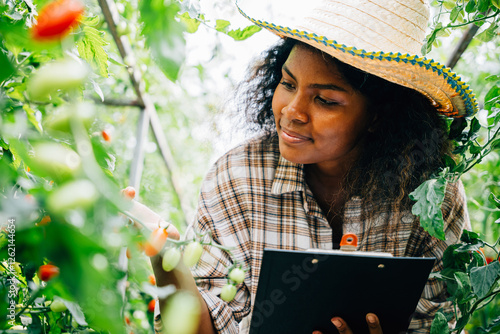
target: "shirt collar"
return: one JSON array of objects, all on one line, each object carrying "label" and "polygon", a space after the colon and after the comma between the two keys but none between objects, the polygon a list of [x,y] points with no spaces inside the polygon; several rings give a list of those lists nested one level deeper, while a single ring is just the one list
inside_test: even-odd
[{"label": "shirt collar", "polygon": [[279,161],[276,169],[272,186],[271,193],[277,195],[297,191],[304,191],[304,171],[303,164],[292,163],[284,158],[280,155]]}]

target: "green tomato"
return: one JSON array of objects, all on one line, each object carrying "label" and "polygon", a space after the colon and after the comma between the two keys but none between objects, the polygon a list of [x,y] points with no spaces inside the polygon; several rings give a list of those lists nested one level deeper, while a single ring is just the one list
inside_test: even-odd
[{"label": "green tomato", "polygon": [[27,85],[27,93],[30,98],[37,101],[48,101],[49,95],[59,90],[68,91],[78,88],[86,81],[89,74],[89,67],[84,63],[79,62],[73,59],[67,59],[65,60],[55,61],[45,65],[32,74]]},{"label": "green tomato", "polygon": [[188,334],[193,334],[197,332],[201,311],[200,304],[198,298],[193,293],[186,291],[178,291],[167,299],[165,309],[162,313],[163,324],[165,333]]},{"label": "green tomato", "polygon": [[48,196],[47,202],[48,208],[53,212],[57,214],[63,214],[69,210],[80,208],[85,210],[89,208],[94,204],[98,197],[98,191],[92,182],[85,179],[68,182]]},{"label": "green tomato", "polygon": [[233,269],[232,269],[228,276],[230,280],[231,280],[237,284],[239,284],[243,282],[245,277],[245,272],[240,268],[235,268]]},{"label": "green tomato", "polygon": [[179,249],[176,247],[171,247],[164,252],[162,262],[162,266],[165,271],[168,272],[172,270],[176,267],[179,262],[181,257],[181,253]]},{"label": "green tomato", "polygon": [[63,179],[75,174],[81,168],[81,158],[75,151],[59,143],[44,142],[42,143],[38,143],[33,146],[34,156],[31,160],[30,164],[35,171],[36,169],[37,175],[59,179]]},{"label": "green tomato", "polygon": [[202,246],[199,242],[193,241],[186,245],[184,249],[183,260],[184,264],[188,267],[191,267],[197,264],[201,257],[203,251],[203,247]]},{"label": "green tomato", "polygon": [[59,108],[53,112],[49,115],[44,123],[44,128],[48,129],[51,132],[64,132],[69,133],[71,130],[71,124],[70,126],[71,119],[77,119],[81,121],[87,130],[89,129],[93,121],[94,121],[95,109],[93,104],[88,102],[84,102],[73,105],[65,105]]},{"label": "green tomato", "polygon": [[227,302],[229,302],[233,300],[236,294],[237,290],[237,289],[234,285],[230,284],[226,284],[222,289],[220,295],[221,299]]},{"label": "green tomato", "polygon": [[55,299],[50,305],[50,307],[51,311],[56,312],[63,312],[67,310],[67,306],[64,303],[64,302],[58,299]]}]

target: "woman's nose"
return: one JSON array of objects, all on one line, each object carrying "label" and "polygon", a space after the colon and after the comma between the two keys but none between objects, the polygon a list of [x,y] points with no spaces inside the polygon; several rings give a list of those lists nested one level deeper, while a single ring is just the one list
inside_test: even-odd
[{"label": "woman's nose", "polygon": [[306,98],[300,94],[296,94],[289,102],[286,106],[283,107],[281,112],[283,116],[292,122],[293,121],[301,123],[307,123],[309,119],[308,110],[308,106]]}]

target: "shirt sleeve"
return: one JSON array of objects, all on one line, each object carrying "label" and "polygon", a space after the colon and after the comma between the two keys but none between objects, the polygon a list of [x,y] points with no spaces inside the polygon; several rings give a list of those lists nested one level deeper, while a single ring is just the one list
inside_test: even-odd
[{"label": "shirt sleeve", "polygon": [[244,282],[237,285],[237,292],[235,298],[229,302],[223,301],[220,297],[222,287],[228,283],[227,274],[230,267],[236,262],[242,265],[244,269],[249,269],[250,263],[250,236],[245,213],[245,204],[247,200],[244,195],[245,191],[239,188],[238,175],[234,175],[234,168],[229,167],[228,158],[226,157],[217,162],[208,173],[202,185],[195,221],[194,228],[198,233],[204,233],[210,231],[212,242],[231,249],[230,253],[213,246],[204,246],[204,252],[198,264],[192,271],[199,290],[209,309],[214,326],[218,333],[239,333],[239,321],[250,313],[251,303],[250,291],[248,287],[251,283],[250,276],[251,272],[247,270]]},{"label": "shirt sleeve", "polygon": [[[436,262],[433,268],[432,272],[437,272],[443,269],[442,257],[444,252],[449,245],[458,243],[463,230],[471,230],[467,208],[466,197],[463,185],[460,180],[455,183],[450,183],[447,185],[445,197],[442,208],[446,240],[440,240],[429,235],[426,239],[425,246],[422,257],[436,257]],[[442,281],[432,278],[428,280],[418,304],[413,318],[410,325],[408,333],[428,333],[435,315],[438,310],[453,313],[452,302],[446,300],[449,296],[446,290],[446,285]],[[450,326],[454,326],[455,319],[450,322]]]}]

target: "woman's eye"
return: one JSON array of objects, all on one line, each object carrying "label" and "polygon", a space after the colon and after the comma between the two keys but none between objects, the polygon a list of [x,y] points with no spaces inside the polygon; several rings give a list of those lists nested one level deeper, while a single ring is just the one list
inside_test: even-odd
[{"label": "woman's eye", "polygon": [[294,88],[292,84],[290,83],[285,81],[281,81],[280,84],[284,86],[285,88],[289,90]]},{"label": "woman's eye", "polygon": [[324,105],[329,106],[338,105],[338,102],[329,100],[326,100],[320,97],[318,97],[316,98],[318,102]]}]

